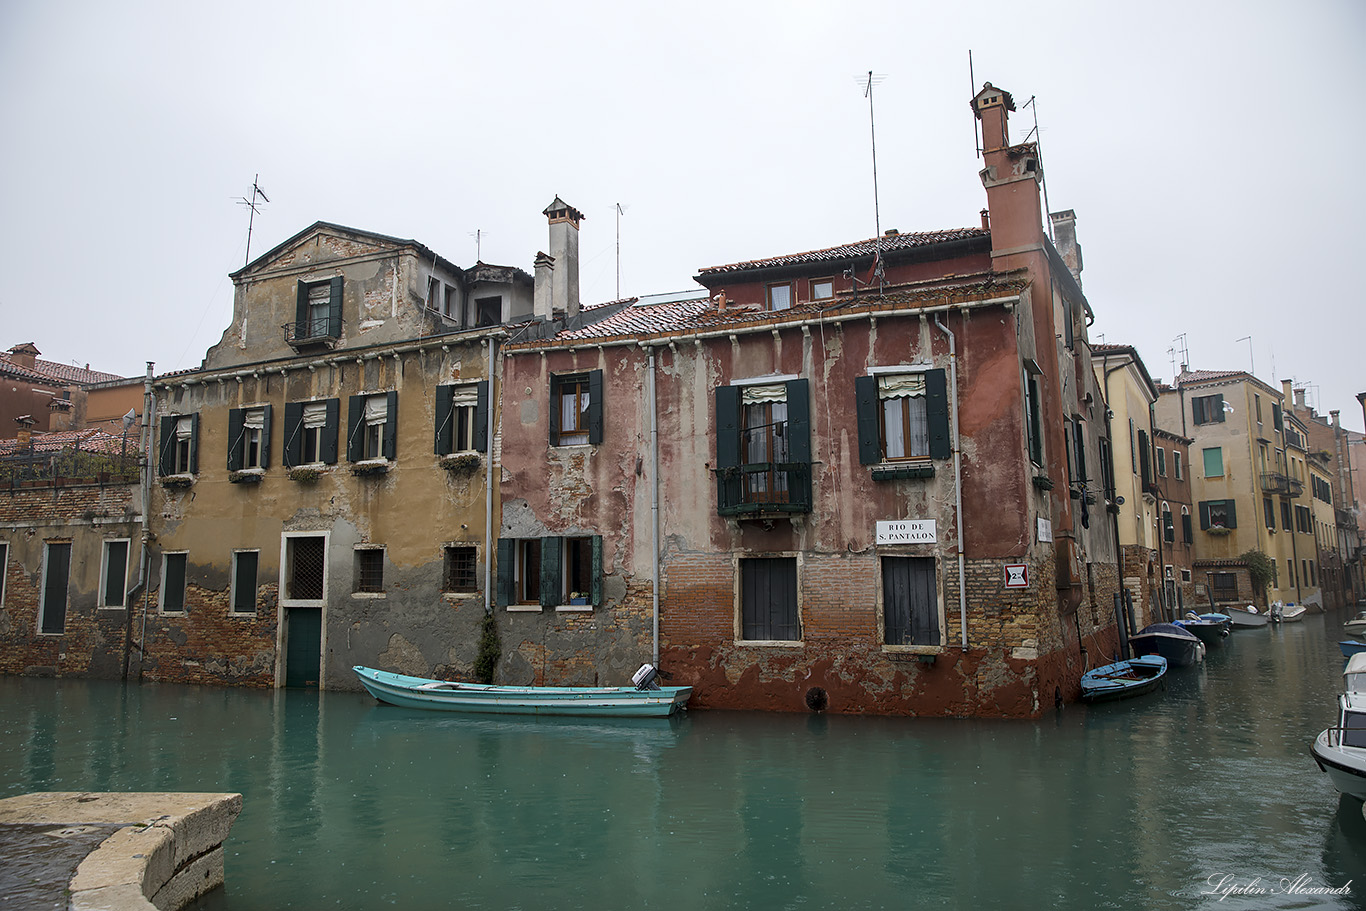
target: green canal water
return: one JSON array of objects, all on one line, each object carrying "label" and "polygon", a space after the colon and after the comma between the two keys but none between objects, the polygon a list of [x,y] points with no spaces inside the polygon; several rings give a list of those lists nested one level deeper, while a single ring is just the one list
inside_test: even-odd
[{"label": "green canal water", "polygon": [[[1341,687],[1340,618],[1331,614],[1279,629],[1237,632],[1200,667],[1172,673],[1165,693],[1111,706],[1067,706],[1035,723],[703,712],[672,720],[485,719],[390,708],[359,695],[0,678],[0,796],[43,790],[241,791],[245,807],[225,847],[227,886],[195,906],[202,911],[289,908],[631,909],[1114,908],[1366,908],[1366,825],[1358,802],[1340,799],[1307,753],[1310,742],[1333,718],[1334,695]],[[1305,887],[1350,888],[1340,896],[1284,891],[1296,879]],[[1267,894],[1214,893],[1214,884]]]}]

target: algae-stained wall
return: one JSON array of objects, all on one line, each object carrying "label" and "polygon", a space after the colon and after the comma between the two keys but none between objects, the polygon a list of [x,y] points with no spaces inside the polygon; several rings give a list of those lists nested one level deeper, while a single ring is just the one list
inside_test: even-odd
[{"label": "algae-stained wall", "polygon": [[[138,579],[138,549],[142,528],[136,485],[85,484],[70,486],[33,486],[0,491],[0,673],[114,679],[121,676],[129,638],[128,591]],[[53,544],[64,549],[69,556],[65,598],[49,600],[49,610],[59,611],[46,619],[48,631],[44,631],[42,605],[49,577],[47,563]],[[124,572],[107,572],[106,549],[111,543],[122,548]],[[111,584],[108,598],[101,583],[109,576]]]},{"label": "algae-stained wall", "polygon": [[[483,611],[486,453],[469,474],[444,468],[434,446],[439,385],[477,383],[488,379],[486,340],[473,334],[409,348],[379,349],[225,375],[208,372],[161,380],[156,387],[158,416],[198,414],[197,471],[192,477],[156,481],[152,497],[157,560],[154,578],[161,588],[166,554],[185,554],[185,610],[167,612],[159,591],[149,618],[145,676],[155,679],[279,686],[291,679],[289,663],[291,626],[317,637],[311,648],[322,656],[321,687],[358,689],[350,666],[364,664],[421,675],[469,677]],[[286,405],[337,400],[337,455],[334,464],[315,463],[294,474],[284,465]],[[354,395],[396,394],[393,457],[359,462],[348,458],[347,441],[356,429],[349,403]],[[230,411],[270,407],[270,440],[262,470],[229,472]],[[325,540],[323,598],[290,597],[294,555],[300,538]],[[447,545],[473,548],[476,583],[473,591],[447,592],[443,577]],[[257,562],[255,611],[233,610],[234,553],[254,553]],[[358,548],[381,551],[382,581],[377,591],[360,591]],[[299,613],[316,610],[317,633]]]}]

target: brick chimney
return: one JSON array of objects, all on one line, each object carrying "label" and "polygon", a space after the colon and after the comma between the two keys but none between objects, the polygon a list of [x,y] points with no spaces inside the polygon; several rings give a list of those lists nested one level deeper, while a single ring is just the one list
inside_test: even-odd
[{"label": "brick chimney", "polygon": [[10,361],[16,365],[31,370],[35,369],[37,356],[41,353],[32,342],[19,344],[9,349]]},{"label": "brick chimney", "polygon": [[585,217],[581,212],[564,202],[557,196],[543,212],[549,218],[550,252],[555,267],[551,275],[551,311],[561,311],[568,319],[577,316],[580,307],[579,268],[579,224]]},{"label": "brick chimney", "polygon": [[981,123],[984,167],[979,174],[986,190],[991,227],[993,256],[1003,256],[1036,248],[1042,241],[1043,216],[1039,186],[1042,175],[1035,143],[1010,146],[1008,131],[1008,116],[1015,108],[1011,94],[987,82],[972,100],[974,113]]},{"label": "brick chimney", "polygon": [[1082,251],[1076,240],[1076,218],[1074,210],[1070,209],[1055,213],[1049,213],[1055,240],[1055,246],[1074,278],[1080,286],[1083,266]]},{"label": "brick chimney", "polygon": [[534,267],[533,314],[539,320],[549,320],[553,317],[552,298],[552,289],[553,275],[555,268],[555,258],[543,252],[538,252],[535,259]]}]

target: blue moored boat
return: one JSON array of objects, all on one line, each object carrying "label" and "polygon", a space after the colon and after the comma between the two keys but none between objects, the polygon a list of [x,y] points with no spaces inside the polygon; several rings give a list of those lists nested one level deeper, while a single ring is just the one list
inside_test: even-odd
[{"label": "blue moored boat", "polygon": [[1166,659],[1159,655],[1154,654],[1121,661],[1092,670],[1083,675],[1081,683],[1082,699],[1087,702],[1118,700],[1148,693],[1160,686],[1168,667]]},{"label": "blue moored boat", "polygon": [[1130,644],[1135,654],[1158,654],[1165,658],[1172,668],[1189,667],[1204,659],[1206,651],[1204,643],[1192,633],[1173,623],[1158,623],[1149,625],[1130,637]]},{"label": "blue moored boat", "polygon": [[1357,654],[1366,652],[1366,642],[1350,640],[1343,640],[1338,643],[1343,656],[1349,658]]},{"label": "blue moored boat", "polygon": [[692,687],[574,687],[506,686],[434,680],[356,666],[353,670],[366,690],[379,701],[402,707],[464,712],[551,715],[663,717],[685,708],[692,691]]}]

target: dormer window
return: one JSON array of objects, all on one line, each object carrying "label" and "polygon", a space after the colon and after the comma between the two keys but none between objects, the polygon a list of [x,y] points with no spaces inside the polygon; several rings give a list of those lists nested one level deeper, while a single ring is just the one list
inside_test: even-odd
[{"label": "dormer window", "polygon": [[767,289],[767,309],[771,311],[780,311],[789,309],[793,302],[793,288],[791,283],[778,283],[769,285]]}]

